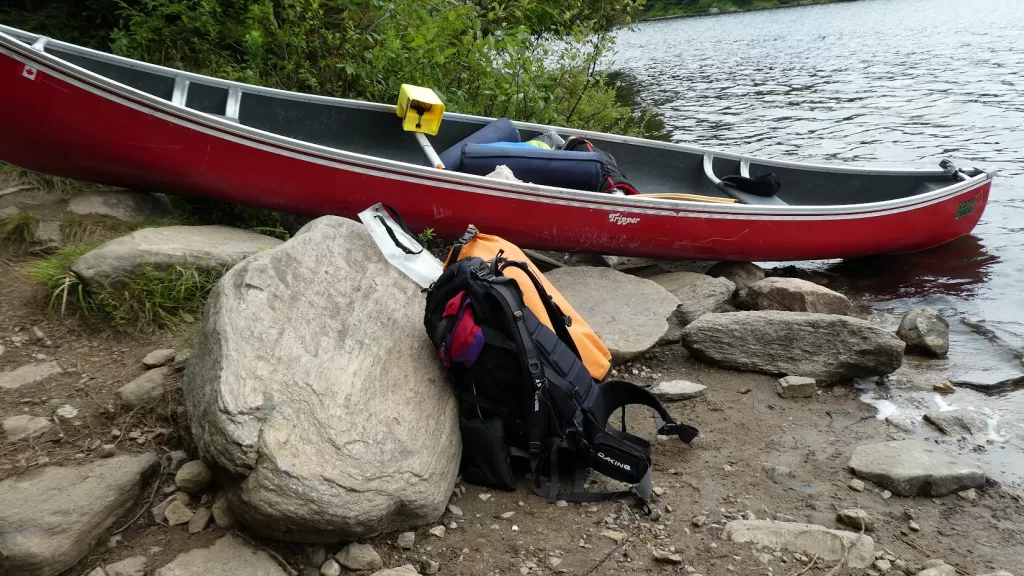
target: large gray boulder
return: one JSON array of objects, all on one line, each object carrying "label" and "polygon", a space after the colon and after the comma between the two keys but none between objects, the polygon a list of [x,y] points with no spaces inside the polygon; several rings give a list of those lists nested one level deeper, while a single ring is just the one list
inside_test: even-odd
[{"label": "large gray boulder", "polygon": [[54,576],[73,566],[91,550],[94,545],[115,522],[131,508],[148,476],[157,470],[158,459],[149,453],[136,456],[125,455],[96,461],[83,466],[47,467],[0,482],[0,574],[27,576]]},{"label": "large gray boulder", "polygon": [[732,281],[725,278],[717,278],[691,272],[682,271],[654,276],[649,279],[660,285],[680,300],[673,318],[681,329],[701,316],[708,313],[735,311],[730,303],[735,287]]},{"label": "large gray boulder", "polygon": [[610,268],[588,267],[566,267],[548,272],[546,276],[592,328],[611,352],[613,363],[621,363],[651,349],[666,335],[670,327],[669,321],[680,303],[679,299],[657,284],[649,280],[629,275]]},{"label": "large gray boulder", "polygon": [[907,344],[907,353],[918,353],[942,358],[948,354],[949,344],[949,327],[948,322],[938,311],[925,307],[915,307],[904,315],[896,334]]},{"label": "large gray boulder", "polygon": [[418,286],[386,261],[362,224],[338,217],[324,217],[307,224],[288,243],[250,257],[226,274],[211,293],[183,383],[193,434],[204,460],[217,470],[234,517],[257,534],[282,540],[317,543],[360,540],[382,532],[413,528],[439,519],[456,480],[461,450],[456,401],[422,325],[424,299]]},{"label": "large gray boulder", "polygon": [[219,225],[215,226],[172,226],[140,229],[132,233],[105,243],[84,255],[74,262],[70,269],[88,286],[94,288],[113,283],[119,279],[140,271],[148,265],[157,270],[164,270],[176,266],[186,267],[193,266],[210,270],[217,270],[231,267],[252,254],[280,245],[281,240],[246,230]]},{"label": "large gray boulder", "polygon": [[845,296],[815,283],[796,278],[771,277],[757,282],[748,287],[741,299],[740,306],[752,310],[774,310],[849,315],[852,311],[852,305]]},{"label": "large gray boulder", "polygon": [[777,550],[785,550],[816,557],[825,562],[834,563],[846,558],[846,565],[852,568],[867,568],[874,560],[874,543],[871,537],[847,531],[830,529],[817,525],[769,520],[737,520],[726,523],[722,534],[723,538],[734,542],[749,543]]},{"label": "large gray boulder", "polygon": [[772,311],[751,311],[704,315],[683,329],[682,342],[689,352],[702,359],[722,367],[778,375],[799,375],[825,382],[893,373],[902,364],[904,343],[892,334],[864,320],[839,315]]},{"label": "large gray boulder", "polygon": [[733,282],[736,288],[736,293],[739,293],[746,289],[753,284],[765,278],[764,270],[755,264],[748,262],[719,262],[707,270],[707,275],[714,277],[720,277],[725,278]]},{"label": "large gray boulder", "polygon": [[174,213],[173,209],[165,196],[122,189],[84,191],[70,200],[68,210],[72,213],[85,216],[97,216],[110,217],[121,221],[138,223],[150,220],[168,217]]},{"label": "large gray boulder", "polygon": [[285,571],[265,552],[253,548],[234,535],[229,534],[216,541],[211,547],[192,550],[177,556],[172,561],[155,572],[153,576],[285,576]]},{"label": "large gray boulder", "polygon": [[917,440],[902,440],[857,446],[848,464],[857,475],[901,496],[942,496],[968,489],[982,487],[986,482],[986,474],[983,468],[975,462],[948,452],[934,444]]}]

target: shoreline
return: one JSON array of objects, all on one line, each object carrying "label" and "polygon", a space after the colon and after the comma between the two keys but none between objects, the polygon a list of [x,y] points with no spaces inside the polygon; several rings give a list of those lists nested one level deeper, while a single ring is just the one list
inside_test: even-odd
[{"label": "shoreline", "polygon": [[717,12],[708,11],[698,12],[683,12],[675,14],[647,17],[640,17],[635,20],[636,23],[679,19],[734,14],[790,8],[819,5],[843,2],[851,2],[855,0],[804,0],[790,4],[745,8],[733,7],[726,9],[721,9]]}]

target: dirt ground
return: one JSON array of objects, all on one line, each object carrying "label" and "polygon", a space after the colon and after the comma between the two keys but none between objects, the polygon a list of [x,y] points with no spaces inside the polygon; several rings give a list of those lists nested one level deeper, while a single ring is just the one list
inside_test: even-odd
[{"label": "dirt ground", "polygon": [[[883,498],[871,483],[863,493],[851,491],[846,464],[854,446],[903,436],[874,417],[874,408],[860,402],[850,386],[823,388],[811,399],[781,399],[775,391],[775,378],[718,370],[691,359],[678,344],[661,348],[618,369],[625,378],[648,384],[681,378],[707,385],[705,396],[669,405],[673,414],[702,431],[694,446],[655,439],[649,417],[642,410],[630,414],[630,423],[654,442],[654,485],[664,491],[655,501],[662,517],[655,522],[624,501],[557,507],[532,494],[526,481],[512,494],[459,485],[453,501],[465,514],[457,519],[447,512],[437,524],[454,525],[441,539],[420,528],[413,551],[398,550],[393,533],[370,540],[389,567],[432,559],[440,564],[440,574],[582,574],[825,575],[868,574],[867,570],[833,569],[835,563],[801,561],[789,553],[774,554],[720,539],[721,525],[736,517],[785,519],[837,528],[836,511],[856,506],[868,512],[879,525],[871,535],[880,553],[887,552],[913,569],[930,559],[943,559],[967,576],[1004,570],[1020,573],[1024,563],[1024,505],[1012,492],[992,482],[973,502],[955,495],[941,498]],[[152,410],[127,413],[119,409],[112,392],[145,371],[140,360],[153,349],[189,347],[190,334],[115,335],[73,318],[48,318],[41,305],[42,290],[24,275],[25,254],[4,246],[0,258],[0,372],[37,360],[55,359],[65,371],[61,375],[14,391],[0,390],[0,418],[24,413],[50,418],[57,423],[44,437],[28,443],[0,445],[0,480],[43,465],[71,465],[95,459],[99,444],[116,443],[118,452],[192,450],[186,416],[179,394]],[[105,535],[91,554],[66,574],[80,576],[99,566],[142,553],[150,558],[150,567],[160,567],[185,550],[208,546],[224,532],[212,526],[201,534],[189,537],[184,528],[156,524],[147,512],[129,525],[129,521],[161,500],[171,478],[164,476],[143,490],[139,503],[110,532],[127,525],[113,548]],[[309,547],[256,540],[297,572],[314,574]],[[680,554],[683,565],[663,564],[652,559],[653,548]],[[79,411],[72,419],[54,418],[54,410],[68,403]],[[599,534],[610,528],[629,535],[621,544]],[[41,328],[47,338],[39,342],[27,338],[33,326]],[[214,492],[193,497],[195,506],[214,497]],[[911,519],[921,526],[919,533],[909,529]],[[0,208],[16,203],[7,198]]]}]

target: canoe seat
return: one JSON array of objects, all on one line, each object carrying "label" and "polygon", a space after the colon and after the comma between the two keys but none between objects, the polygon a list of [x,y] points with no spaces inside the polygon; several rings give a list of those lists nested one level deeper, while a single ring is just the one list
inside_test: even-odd
[{"label": "canoe seat", "polygon": [[[747,192],[741,190],[734,184],[730,182],[724,181],[716,176],[713,169],[713,165],[714,155],[705,153],[703,162],[705,174],[720,191],[744,204],[772,206],[788,206],[788,204],[774,195],[770,196],[764,196]],[[740,165],[741,174],[739,178],[750,179],[749,172],[749,161],[742,161]]]}]

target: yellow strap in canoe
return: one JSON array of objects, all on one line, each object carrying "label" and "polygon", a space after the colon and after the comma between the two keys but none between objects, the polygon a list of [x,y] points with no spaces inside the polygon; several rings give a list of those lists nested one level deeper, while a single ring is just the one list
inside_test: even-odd
[{"label": "yellow strap in canoe", "polygon": [[639,194],[636,196],[647,198],[662,199],[682,201],[691,201],[715,203],[737,203],[737,199],[718,197],[714,197],[698,195],[678,193],[650,193],[646,194]]}]

